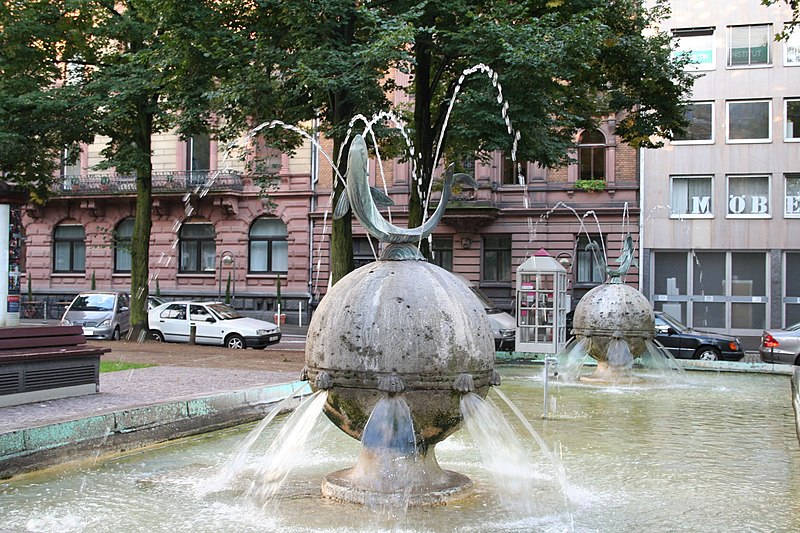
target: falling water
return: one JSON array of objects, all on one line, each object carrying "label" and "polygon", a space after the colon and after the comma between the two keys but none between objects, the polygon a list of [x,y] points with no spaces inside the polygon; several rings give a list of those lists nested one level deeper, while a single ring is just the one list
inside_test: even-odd
[{"label": "falling water", "polygon": [[[500,502],[508,512],[528,516],[534,515],[537,510],[537,494],[548,490],[549,480],[530,459],[530,454],[499,409],[476,394],[468,393],[461,398],[461,411],[465,427],[474,440],[482,458],[483,464],[492,477]],[[565,505],[572,521],[566,498],[568,493],[566,479],[563,467],[551,452],[538,434],[519,411],[501,391],[494,389],[520,419],[554,469],[555,476],[565,497]]]},{"label": "falling water", "polygon": [[647,351],[642,357],[642,365],[647,368],[656,370],[659,376],[663,376],[666,380],[672,384],[681,384],[686,382],[686,376],[685,371],[668,350],[655,340],[648,340],[646,343]]},{"label": "falling water", "polygon": [[258,470],[246,495],[261,503],[265,507],[275,495],[279,493],[281,486],[301,456],[309,436],[321,413],[327,399],[327,391],[319,390],[300,405],[288,419],[266,453],[262,465]]},{"label": "falling water", "polygon": [[633,365],[633,358],[628,343],[623,339],[619,339],[615,338],[610,341],[607,350],[608,363],[610,367],[621,369],[631,369]]},{"label": "falling water", "polygon": [[[294,390],[271,410],[248,435],[239,446],[235,455],[224,465],[216,476],[210,480],[199,489],[203,493],[216,492],[225,488],[240,474],[246,463],[247,457],[251,449],[263,432],[275,418],[279,414],[286,410],[295,398],[295,396],[308,385],[304,383]],[[307,400],[308,401],[313,401],[313,396]]]},{"label": "falling water", "polygon": [[565,381],[572,382],[576,382],[580,376],[582,369],[591,358],[589,354],[589,349],[590,339],[585,337],[579,340],[575,336],[565,347],[559,355],[559,374]]}]

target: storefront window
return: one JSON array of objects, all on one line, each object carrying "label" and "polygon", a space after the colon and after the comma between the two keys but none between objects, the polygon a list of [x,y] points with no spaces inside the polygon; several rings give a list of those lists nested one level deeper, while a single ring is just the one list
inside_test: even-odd
[{"label": "storefront window", "polygon": [[708,176],[672,176],[671,181],[671,199],[670,212],[672,218],[697,217],[711,217],[713,213],[712,208],[712,178]]}]

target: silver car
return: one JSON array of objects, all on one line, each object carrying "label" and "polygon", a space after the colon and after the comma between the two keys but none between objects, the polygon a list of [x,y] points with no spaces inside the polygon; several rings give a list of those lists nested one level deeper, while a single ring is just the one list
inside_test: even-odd
[{"label": "silver car", "polygon": [[759,355],[764,362],[771,363],[779,363],[796,365],[800,365],[800,322],[784,329],[776,330],[767,330],[763,331],[759,348]]},{"label": "silver car", "polygon": [[127,293],[119,291],[89,291],[77,295],[66,309],[61,321],[61,325],[78,325],[83,327],[84,336],[88,338],[117,340],[127,333],[130,327],[129,297]]}]

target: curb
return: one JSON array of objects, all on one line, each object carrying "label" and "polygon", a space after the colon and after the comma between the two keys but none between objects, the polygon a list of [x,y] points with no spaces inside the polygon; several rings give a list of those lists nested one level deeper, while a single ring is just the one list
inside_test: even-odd
[{"label": "curb", "polygon": [[118,453],[157,443],[246,423],[263,418],[269,410],[295,391],[294,399],[286,409],[295,409],[303,396],[311,393],[307,382],[295,382],[227,392],[205,397],[191,398],[116,411],[37,427],[15,430],[0,434],[0,479],[6,478],[56,465],[106,454]]}]

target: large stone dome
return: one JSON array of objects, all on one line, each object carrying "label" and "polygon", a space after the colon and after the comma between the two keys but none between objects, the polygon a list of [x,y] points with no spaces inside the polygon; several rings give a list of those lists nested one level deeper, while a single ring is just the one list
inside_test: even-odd
[{"label": "large stone dome", "polygon": [[378,261],[357,269],[335,284],[322,301],[310,322],[306,346],[306,363],[309,380],[313,387],[321,373],[330,381],[328,401],[325,410],[329,418],[346,433],[359,440],[369,415],[378,400],[386,394],[386,382],[402,388],[404,398],[411,410],[417,442],[423,449],[443,439],[455,430],[461,419],[459,408],[460,393],[454,390],[454,382],[465,374],[471,377],[475,392],[485,397],[492,378],[495,357],[493,336],[483,306],[467,286],[446,270],[423,261]]}]

